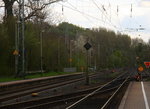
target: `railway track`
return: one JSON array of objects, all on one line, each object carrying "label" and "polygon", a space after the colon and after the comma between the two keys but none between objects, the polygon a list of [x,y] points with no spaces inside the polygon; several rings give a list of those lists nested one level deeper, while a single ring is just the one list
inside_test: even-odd
[{"label": "railway track", "polygon": [[[110,109],[111,106],[109,105],[113,103],[112,102],[121,89],[128,81],[129,77],[128,75],[121,75],[123,76],[119,77],[103,86],[100,88],[94,91],[83,98],[74,103],[66,108],[67,109],[101,109],[99,108],[104,109]],[[102,90],[106,87],[113,87],[115,86],[119,86],[116,90],[112,91],[109,91],[111,92],[105,94],[105,97],[104,94],[97,94],[98,92]],[[118,102],[118,99],[117,100]]]},{"label": "railway track", "polygon": [[[17,101],[17,99],[19,99],[21,97],[25,96],[29,95],[27,96],[32,95],[30,94],[36,92],[40,93],[45,92],[45,90],[51,89],[52,90],[57,88],[58,87],[62,87],[68,84],[72,84],[75,83],[80,82],[84,83],[85,79],[83,75],[81,76],[83,77],[78,77],[80,79],[77,79],[77,77],[73,79],[71,80],[66,80],[63,82],[64,81],[60,81],[60,83],[52,84],[51,83],[47,84],[48,83],[44,84],[35,86],[33,86],[26,88],[24,89],[26,90],[22,90],[25,88],[18,89],[15,91],[13,89],[13,92],[10,91],[9,94],[6,92],[5,91],[6,95],[0,96],[0,103],[2,104],[6,102],[7,104],[8,102],[6,101]],[[97,77],[99,74],[91,74],[90,77],[91,78]]]},{"label": "railway track", "polygon": [[20,91],[28,90],[29,89],[39,87],[44,85],[48,85],[55,84],[59,82],[63,82],[68,80],[77,79],[83,77],[83,73],[78,73],[74,74],[71,74],[58,76],[48,77],[39,78],[35,79],[23,80],[12,82],[0,83],[0,96],[5,95],[6,95],[19,92]]},{"label": "railway track", "polygon": [[118,90],[115,90],[106,102],[101,108],[102,109],[110,109],[112,107],[115,109],[116,108],[117,109],[119,106],[121,100],[127,88],[128,84],[127,81],[128,83],[129,75],[121,84],[117,89]]},{"label": "railway track", "polygon": [[[1,106],[0,108],[3,109],[15,109],[28,108],[26,109],[31,108],[35,108],[39,107],[38,108],[42,106],[43,108],[43,105],[46,109],[47,107],[47,106],[60,105],[75,101],[76,100],[77,100],[85,96],[89,93],[90,93],[100,87],[101,86],[97,86],[97,87],[90,88],[85,90],[81,90],[74,93],[67,94],[63,95],[59,95],[55,96],[42,98],[33,100],[31,100],[23,102],[14,103],[7,105]],[[118,86],[114,87],[113,87],[109,89],[104,90],[98,93],[105,93],[112,90],[116,89]],[[40,105],[37,105],[38,104]]]},{"label": "railway track", "polygon": [[29,82],[28,85],[26,85],[20,88],[21,87],[16,88],[16,86],[14,89],[8,90],[5,91],[4,89],[3,92],[0,93],[0,102],[5,102],[3,101],[9,100],[15,98],[19,96],[24,96],[28,94],[30,94],[34,92],[39,92],[47,89],[52,88],[58,87],[62,85],[71,83],[81,80],[83,78],[83,74],[78,74],[80,75],[74,75],[74,78],[73,76],[72,78],[73,75],[68,75],[66,79],[64,76],[60,76],[60,78],[57,77],[53,82],[53,78],[52,80],[47,80],[46,78],[45,82],[43,79],[41,83],[41,81],[35,81],[38,83],[34,84],[36,83],[33,84]]},{"label": "railway track", "polygon": [[142,79],[149,79],[150,77],[150,72],[147,70],[141,73]]},{"label": "railway track", "polygon": [[[115,109],[117,109],[119,107],[121,100],[121,99],[123,96],[125,91],[123,90],[126,90],[127,86],[126,84],[128,79],[128,77],[120,86],[111,96],[107,101],[102,107],[101,109],[110,109],[112,107]],[[149,79],[150,79],[150,73],[149,72],[145,70],[146,71],[140,72],[141,74],[141,80],[139,81],[143,80],[142,81]]]},{"label": "railway track", "polygon": [[[101,85],[91,88],[85,90],[77,91],[78,92],[63,95],[59,95],[51,97],[47,97],[33,100],[26,101],[24,102],[20,102],[7,105],[4,105],[0,107],[2,109],[48,109],[50,107],[51,107],[50,109],[53,109],[51,108],[59,105],[59,109],[63,109],[70,105],[71,105],[71,103],[76,101],[84,97],[84,98],[88,98],[92,95],[94,94],[99,95],[107,93],[107,94],[119,87],[120,85],[116,84],[120,81],[125,80],[121,76],[116,79],[115,79],[108,83],[102,86]],[[60,107],[61,106],[63,107]]]}]

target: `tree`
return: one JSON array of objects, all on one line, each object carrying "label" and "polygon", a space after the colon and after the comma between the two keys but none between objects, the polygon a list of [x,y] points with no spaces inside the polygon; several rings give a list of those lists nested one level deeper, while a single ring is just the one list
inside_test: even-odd
[{"label": "tree", "polygon": [[[60,1],[63,1],[61,0],[46,0],[41,2],[40,1],[41,5],[37,7],[35,6],[35,2],[32,0],[25,0],[25,5],[24,5],[26,9],[27,9],[29,13],[26,15],[25,20],[26,20],[32,17],[33,16],[43,17],[43,16],[40,11],[42,10],[47,6],[53,3]],[[4,20],[8,20],[7,19],[14,16],[13,7],[16,1],[17,2],[19,6],[19,0],[2,0],[4,4],[4,6],[0,6],[5,8]]]},{"label": "tree", "polygon": [[148,41],[148,45],[150,46],[150,38]]},{"label": "tree", "polygon": [[5,12],[4,19],[6,19],[13,16],[13,5],[16,0],[3,0],[3,1],[5,5]]}]

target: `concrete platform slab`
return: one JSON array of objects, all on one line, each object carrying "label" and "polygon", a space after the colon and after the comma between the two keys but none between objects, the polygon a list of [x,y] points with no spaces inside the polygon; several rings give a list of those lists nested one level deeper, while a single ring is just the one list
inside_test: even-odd
[{"label": "concrete platform slab", "polygon": [[[129,85],[127,90],[123,98],[119,107],[119,109],[146,109],[144,98],[142,88],[141,82],[131,82]],[[149,86],[149,91],[150,89],[150,84]]]}]

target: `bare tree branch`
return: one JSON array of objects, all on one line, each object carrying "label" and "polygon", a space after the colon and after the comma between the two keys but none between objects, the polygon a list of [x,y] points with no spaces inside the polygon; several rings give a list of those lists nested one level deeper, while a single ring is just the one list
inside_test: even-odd
[{"label": "bare tree branch", "polygon": [[[51,4],[57,2],[62,1],[64,0],[43,0],[45,1],[40,0],[37,3],[41,3],[40,6],[34,5],[36,4],[36,1],[30,0],[26,0],[25,3],[25,5],[24,5],[26,9],[25,16],[26,16],[25,19],[26,20],[36,16],[38,18],[44,19],[46,14],[43,12],[42,12],[45,8]],[[5,6],[0,6],[0,8],[3,7],[5,8],[5,14],[4,16],[6,20],[8,18],[6,17],[17,15],[18,13],[17,7],[16,10],[14,8],[13,6],[16,1],[19,5],[19,0],[2,0],[4,4],[3,5]],[[16,11],[14,13],[14,9]]]},{"label": "bare tree branch", "polygon": [[0,8],[4,7],[6,6],[0,6]]},{"label": "bare tree branch", "polygon": [[53,3],[60,1],[63,1],[61,0],[52,0],[46,3],[44,3],[39,7],[34,7],[36,6],[32,4],[34,3],[30,0],[28,0],[28,4],[26,4],[24,5],[32,10],[33,11],[29,13],[25,18],[25,20],[26,20],[32,17],[33,16],[35,16],[39,18],[43,19],[44,16],[42,14],[42,16],[38,14],[42,12],[39,11],[41,11],[48,6]]}]

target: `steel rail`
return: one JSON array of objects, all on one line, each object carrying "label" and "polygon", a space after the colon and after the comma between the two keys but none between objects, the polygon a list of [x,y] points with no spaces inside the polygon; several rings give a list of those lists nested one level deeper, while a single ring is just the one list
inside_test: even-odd
[{"label": "steel rail", "polygon": [[115,97],[118,93],[120,90],[125,84],[129,78],[129,75],[123,82],[120,86],[112,95],[107,101],[101,108],[102,109],[107,109],[107,108]]},{"label": "steel rail", "polygon": [[[55,96],[51,97],[47,97],[33,100],[22,102],[10,104],[6,105],[0,106],[1,109],[10,108],[18,108],[31,105],[31,108],[32,107],[35,107],[44,106],[45,104],[48,105],[55,103],[62,102],[60,101],[64,102],[66,100],[70,100],[77,99],[83,97],[88,93],[96,89],[98,86],[97,87],[91,88],[86,90],[80,91],[77,92],[64,95]],[[105,93],[115,89],[119,87],[120,86],[116,86],[114,87],[108,88],[99,92],[97,92],[97,94],[101,93]],[[36,105],[34,106],[33,106],[32,105]],[[39,105],[37,105],[38,103]]]},{"label": "steel rail", "polygon": [[[29,82],[29,84],[27,84],[23,87],[17,88],[11,90],[5,91],[1,93],[0,92],[0,97],[4,96],[5,95],[11,94],[12,96],[12,93],[17,93],[22,91],[29,90],[35,88],[41,87],[49,85],[57,84],[57,83],[66,81],[79,78],[83,78],[82,74],[80,75],[75,75],[75,77],[74,78],[70,78],[73,76],[66,76],[69,78],[64,79],[63,80],[61,76],[60,79],[58,78],[59,81],[53,82],[53,78],[52,80],[47,80],[47,78],[44,82],[44,79],[41,83],[41,81],[37,81],[37,83],[33,85],[33,84]],[[55,79],[57,79],[56,77]]]},{"label": "steel rail", "polygon": [[[21,92],[19,92],[12,94],[4,96],[2,96],[0,97],[0,101],[1,103],[9,100],[17,98],[23,96],[30,94],[34,92],[42,92],[42,91],[54,88],[63,86],[68,84],[75,83],[80,81],[84,81],[86,79],[84,77],[80,77],[82,78],[67,81],[63,81],[65,82],[55,84],[43,86],[42,87],[38,87],[35,89],[31,88],[30,90],[26,90]],[[99,74],[91,74],[90,77],[91,78],[95,77]]]},{"label": "steel rail", "polygon": [[105,87],[111,84],[118,79],[125,75],[126,75],[126,73],[122,75],[120,75],[120,76],[105,84],[101,87],[97,89],[91,93],[87,95],[73,104],[66,108],[67,109],[73,109],[74,108],[82,102],[84,101],[95,94],[99,91],[103,89]]},{"label": "steel rail", "polygon": [[[78,92],[80,93],[77,92],[78,95],[80,95],[84,93],[84,94],[89,93],[89,90],[92,92],[92,90],[98,89],[98,88],[102,86],[97,86],[97,87],[89,89],[79,92],[81,91]],[[9,106],[8,107],[12,105],[17,105],[15,106],[23,104],[25,105],[28,104],[30,102],[34,102],[35,101],[36,102],[44,99],[39,99],[37,100],[30,101],[19,103],[7,105],[5,106]],[[119,87],[117,86],[116,86],[114,87]],[[62,98],[62,96],[59,97]],[[46,98],[45,99],[49,99],[47,98]],[[107,87],[109,88],[111,87]],[[97,91],[96,93],[98,93]],[[4,105],[3,107],[5,107]],[[119,75],[119,77],[120,77],[120,76]],[[116,79],[117,79],[117,78],[116,77]],[[110,89],[108,89],[108,90],[109,90]],[[107,91],[107,90],[106,89],[106,91]],[[82,95],[82,97],[83,97],[83,96]],[[25,104],[25,103],[26,103],[27,104]],[[1,108],[2,108],[2,107],[1,106]]]},{"label": "steel rail", "polygon": [[[35,109],[44,107],[55,106],[59,104],[64,104],[62,103],[68,104],[70,102],[74,102],[72,101],[78,100],[85,96],[87,94],[83,94],[81,95],[80,95],[73,97],[66,98],[59,100],[51,102],[41,104],[37,105],[24,108],[25,109]],[[109,92],[116,89],[118,86],[113,88],[112,88],[104,90],[104,91],[97,92],[96,94],[100,94]]]},{"label": "steel rail", "polygon": [[66,83],[66,81],[61,83],[53,84],[49,86],[47,86],[47,85],[43,87],[39,87],[35,89],[28,90],[16,93],[9,95],[4,96],[0,98],[0,102],[3,102],[8,100],[13,99],[17,97],[24,96],[30,94],[34,92],[39,92],[49,89],[59,87],[63,85],[65,85],[73,83],[84,80],[84,78],[80,78],[82,79],[78,79],[67,81]]}]

